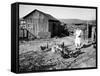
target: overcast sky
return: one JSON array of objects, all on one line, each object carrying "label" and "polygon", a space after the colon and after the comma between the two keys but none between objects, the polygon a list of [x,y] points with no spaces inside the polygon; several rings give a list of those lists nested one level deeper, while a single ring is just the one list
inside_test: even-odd
[{"label": "overcast sky", "polygon": [[45,6],[31,5],[20,5],[19,8],[19,17],[21,18],[29,13],[35,9],[37,9],[43,12],[51,15],[58,19],[75,19],[90,20],[95,20],[96,18],[96,10],[94,9],[78,8],[66,7],[59,7],[49,6]]}]

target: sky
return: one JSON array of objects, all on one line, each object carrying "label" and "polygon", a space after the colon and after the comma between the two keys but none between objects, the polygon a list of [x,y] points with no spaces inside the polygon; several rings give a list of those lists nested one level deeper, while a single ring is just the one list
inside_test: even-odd
[{"label": "sky", "polygon": [[32,5],[19,5],[19,17],[22,18],[23,17],[35,9],[39,10],[45,13],[49,14],[58,19],[74,19],[89,20],[95,20],[96,18],[96,10],[94,9],[80,8],[78,8],[74,7],[76,8],[70,7],[60,7],[50,6],[46,6]]}]

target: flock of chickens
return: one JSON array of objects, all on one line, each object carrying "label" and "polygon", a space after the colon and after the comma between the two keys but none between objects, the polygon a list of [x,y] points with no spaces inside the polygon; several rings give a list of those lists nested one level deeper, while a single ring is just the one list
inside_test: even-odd
[{"label": "flock of chickens", "polygon": [[61,44],[53,44],[55,45],[51,47],[50,48],[48,44],[45,46],[40,46],[41,50],[45,52],[51,51],[53,53],[60,53],[63,58],[68,58],[75,57],[75,58],[81,54],[85,52],[81,52],[81,49],[71,50],[67,47],[69,46],[65,46],[64,42]]}]

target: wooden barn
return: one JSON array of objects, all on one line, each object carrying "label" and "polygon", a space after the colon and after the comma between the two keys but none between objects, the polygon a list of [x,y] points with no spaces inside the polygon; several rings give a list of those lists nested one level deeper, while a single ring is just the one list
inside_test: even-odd
[{"label": "wooden barn", "polygon": [[59,20],[58,20],[52,16],[43,12],[40,11],[36,9],[35,10],[31,12],[25,16],[24,15],[23,19],[25,22],[24,23],[26,24],[23,24],[24,28],[21,27],[19,33],[20,31],[19,35],[20,33],[20,37],[32,39],[31,38],[35,37],[38,38],[47,38],[56,36],[60,34],[61,33],[60,28],[61,30],[60,25],[61,24]]}]

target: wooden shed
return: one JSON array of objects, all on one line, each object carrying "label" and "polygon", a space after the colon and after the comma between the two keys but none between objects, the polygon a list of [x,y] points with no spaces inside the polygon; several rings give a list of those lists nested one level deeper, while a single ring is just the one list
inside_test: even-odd
[{"label": "wooden shed", "polygon": [[87,25],[87,38],[92,41],[95,42],[96,40],[96,24],[90,23],[88,24]]},{"label": "wooden shed", "polygon": [[[60,30],[60,21],[55,18],[54,17],[50,15],[40,11],[36,9],[34,10],[25,16],[24,15],[23,19],[25,22],[25,26],[24,30],[27,30],[28,32],[29,33],[24,32],[22,32],[28,35],[24,35],[28,37],[25,38],[32,38],[33,36],[37,38],[46,38],[53,37],[59,35],[61,31]],[[31,33],[31,37],[29,34],[30,33]]]}]

